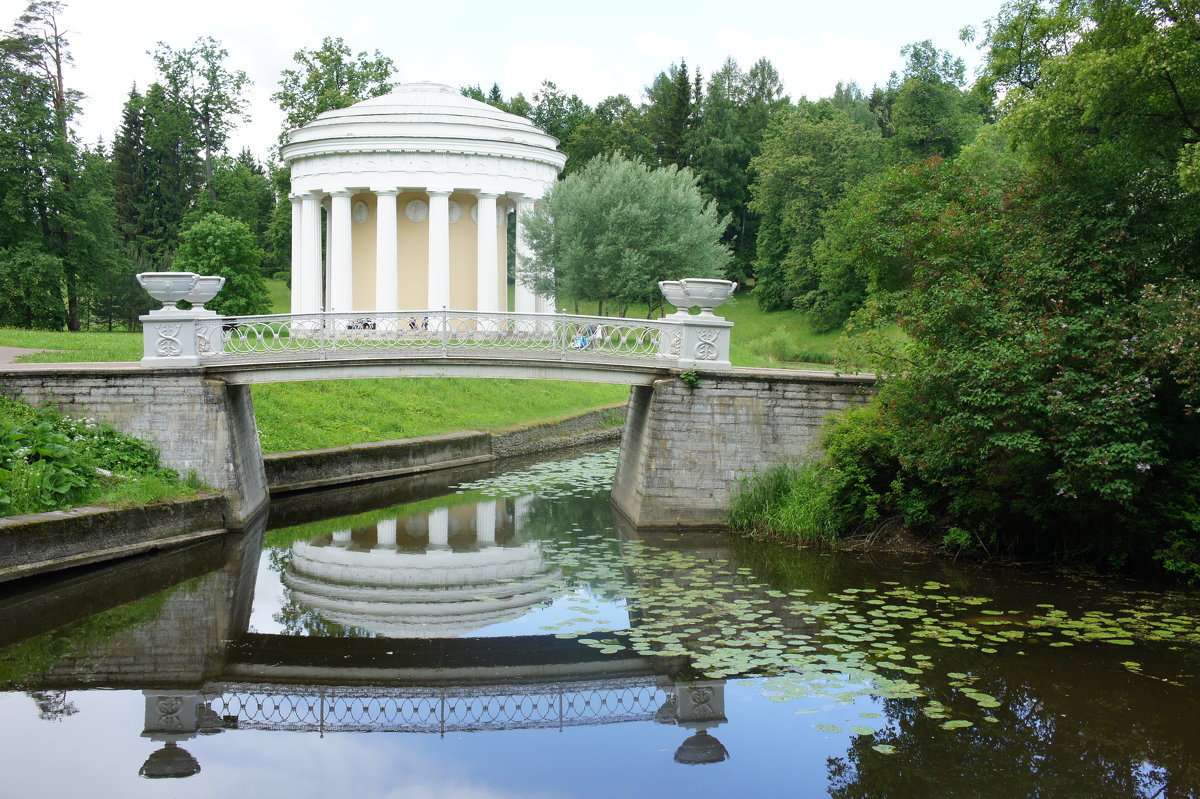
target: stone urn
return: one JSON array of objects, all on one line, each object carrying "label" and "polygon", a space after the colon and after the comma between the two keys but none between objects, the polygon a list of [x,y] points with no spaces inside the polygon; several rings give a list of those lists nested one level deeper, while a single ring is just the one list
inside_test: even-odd
[{"label": "stone urn", "polygon": [[667,302],[673,306],[680,312],[686,312],[690,306],[690,302],[679,281],[660,281],[658,284]]},{"label": "stone urn", "polygon": [[731,281],[716,279],[686,278],[678,281],[686,298],[684,302],[686,307],[697,306],[701,307],[701,314],[711,316],[713,309],[728,300],[736,289],[738,284]]},{"label": "stone urn", "polygon": [[212,300],[224,285],[226,278],[219,276],[197,276],[194,288],[183,299],[192,304],[194,310],[209,313],[213,313],[204,308],[204,303]]},{"label": "stone urn", "polygon": [[194,273],[186,272],[149,272],[140,273],[136,276],[140,285],[155,299],[163,303],[163,310],[174,310],[178,301],[187,299],[196,287],[197,282],[200,276]]}]

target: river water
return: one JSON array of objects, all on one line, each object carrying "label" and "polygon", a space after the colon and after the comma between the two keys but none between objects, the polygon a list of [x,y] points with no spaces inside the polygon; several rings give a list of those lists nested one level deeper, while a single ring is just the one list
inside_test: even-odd
[{"label": "river water", "polygon": [[613,515],[608,496],[616,453],[604,451],[492,472],[477,469],[286,499],[272,505],[269,530],[72,574],[0,587],[0,766],[4,797],[278,796],[283,797],[766,797],[1200,797],[1200,642],[1197,592],[1086,576],[975,567],[942,560],[822,553],[729,542],[719,534],[651,533],[626,528]]}]

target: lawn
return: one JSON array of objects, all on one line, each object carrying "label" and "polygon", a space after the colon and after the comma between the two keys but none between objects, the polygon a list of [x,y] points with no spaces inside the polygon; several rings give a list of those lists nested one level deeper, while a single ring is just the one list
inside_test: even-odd
[{"label": "lawn", "polygon": [[[497,430],[543,420],[555,419],[621,403],[629,396],[627,387],[573,382],[451,379],[413,379],[405,380],[357,380],[261,385],[252,390],[264,453],[340,446],[354,443],[427,435],[466,429]],[[750,296],[742,293],[720,307],[716,312],[734,322],[731,359],[735,365],[760,367],[825,368],[837,333],[814,334],[802,315],[794,312],[764,313]],[[39,362],[134,361],[142,357],[141,333],[75,333],[0,329],[0,345],[47,350],[20,359]],[[289,296],[284,281],[268,281],[274,312],[287,312]],[[646,309],[631,309],[628,316],[646,318]],[[582,313],[595,312],[594,304],[580,303]]]}]

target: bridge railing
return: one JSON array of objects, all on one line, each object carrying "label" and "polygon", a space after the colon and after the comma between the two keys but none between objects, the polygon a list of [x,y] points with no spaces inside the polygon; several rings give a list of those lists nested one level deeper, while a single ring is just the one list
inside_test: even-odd
[{"label": "bridge railing", "polygon": [[[542,360],[596,362],[640,361],[687,369],[729,369],[730,322],[711,313],[737,286],[727,280],[691,279],[660,283],[666,298],[679,309],[698,305],[702,312],[693,316],[684,309],[658,320],[574,315],[440,310],[371,311],[240,316],[221,316],[202,307],[218,293],[224,278],[171,272],[139,274],[139,281],[165,307],[142,316],[144,341],[144,367],[183,367],[244,362],[259,363],[305,360],[411,357],[523,357]],[[190,310],[180,310],[174,304],[182,299],[197,304]]]},{"label": "bridge railing", "polygon": [[223,362],[294,357],[335,358],[416,356],[421,357],[467,354],[522,354],[545,359],[593,358],[676,359],[680,325],[669,321],[548,314],[486,313],[471,311],[409,311],[299,314],[204,318],[196,320],[197,352],[203,362]]}]

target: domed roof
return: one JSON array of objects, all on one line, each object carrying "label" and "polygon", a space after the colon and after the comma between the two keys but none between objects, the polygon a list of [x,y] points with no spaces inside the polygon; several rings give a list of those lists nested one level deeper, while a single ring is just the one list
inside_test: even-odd
[{"label": "domed roof", "polygon": [[287,164],[306,157],[336,152],[448,152],[502,155],[541,162],[561,169],[567,157],[556,149],[558,140],[538,128],[529,120],[467,97],[451,86],[429,82],[401,84],[388,94],[368,99],[346,108],[326,112],[289,135],[289,140],[280,153]]}]

